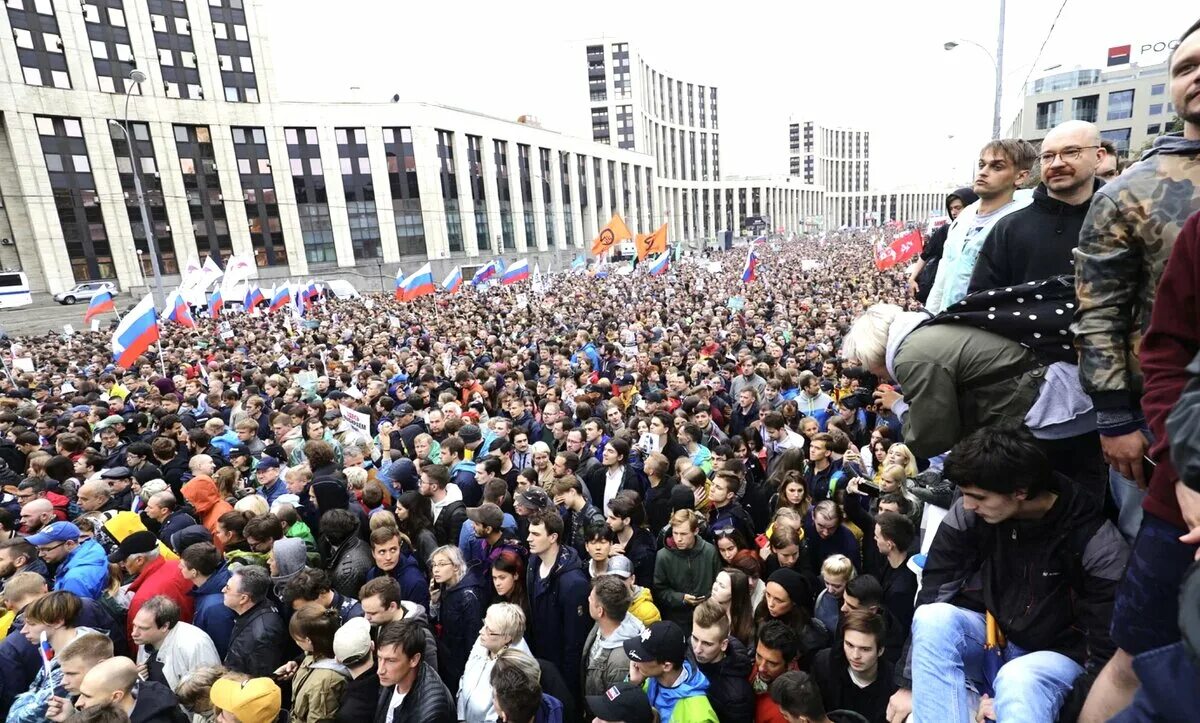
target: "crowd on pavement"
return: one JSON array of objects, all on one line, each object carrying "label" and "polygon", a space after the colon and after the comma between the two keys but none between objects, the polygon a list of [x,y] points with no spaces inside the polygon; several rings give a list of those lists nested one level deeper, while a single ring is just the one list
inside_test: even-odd
[{"label": "crowd on pavement", "polygon": [[973,184],[947,197],[947,216],[910,269],[877,271],[873,259],[893,233],[876,227],[763,242],[755,279],[742,280],[743,248],[676,259],[663,275],[568,273],[417,298],[320,299],[302,324],[263,309],[197,317],[195,329],[164,322],[158,344],[127,369],[113,365],[107,333],[13,339],[0,385],[0,711],[9,722],[447,723],[452,721],[686,723],[1194,720],[1200,700],[1200,577],[1193,573],[1200,523],[1200,22],[1184,34],[1170,61],[1169,91],[1184,127],[1122,170],[1094,124],[1068,120],[1035,146],[1015,138],[985,143]]}]

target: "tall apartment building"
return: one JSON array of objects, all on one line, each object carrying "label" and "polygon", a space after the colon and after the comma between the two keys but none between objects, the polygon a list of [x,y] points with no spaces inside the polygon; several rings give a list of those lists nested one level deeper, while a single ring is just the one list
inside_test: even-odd
[{"label": "tall apartment building", "polygon": [[1168,92],[1169,80],[1167,62],[1143,66],[1134,63],[1106,69],[1073,69],[1037,79],[1028,86],[1022,108],[1010,129],[1010,135],[1038,144],[1052,127],[1068,120],[1083,120],[1094,123],[1100,128],[1102,138],[1113,141],[1122,157],[1137,151],[1150,140],[1166,131],[1176,114]]}]

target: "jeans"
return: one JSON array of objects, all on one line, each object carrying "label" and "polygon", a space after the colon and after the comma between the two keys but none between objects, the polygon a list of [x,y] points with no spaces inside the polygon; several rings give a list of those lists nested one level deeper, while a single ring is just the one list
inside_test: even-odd
[{"label": "jeans", "polygon": [[986,636],[984,615],[946,603],[930,603],[917,608],[912,629],[912,668],[913,720],[917,723],[969,722],[974,720],[976,694],[967,687],[979,688],[981,683],[990,682],[995,691],[994,704],[998,723],[1021,723],[1035,721],[1054,721],[1074,681],[1084,671],[1080,665],[1062,654],[1050,651],[1026,652],[1010,641],[1003,651],[999,671],[992,679],[985,667],[985,656],[995,654],[984,650]]},{"label": "jeans", "polygon": [[1139,488],[1134,480],[1128,479],[1114,469],[1109,467],[1109,490],[1118,509],[1117,527],[1128,542],[1132,542],[1136,537],[1142,522],[1143,511],[1142,504],[1147,492]]}]

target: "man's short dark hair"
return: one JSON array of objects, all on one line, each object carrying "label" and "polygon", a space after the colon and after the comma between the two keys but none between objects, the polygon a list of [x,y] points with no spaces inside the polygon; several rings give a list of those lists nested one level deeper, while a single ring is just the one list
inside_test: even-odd
[{"label": "man's short dark hair", "polygon": [[539,681],[530,679],[520,668],[510,665],[499,665],[494,667],[490,675],[490,683],[495,693],[496,701],[499,711],[507,721],[522,722],[534,720],[542,701],[542,692]]},{"label": "man's short dark hair", "polygon": [[24,538],[18,537],[0,541],[0,550],[9,550],[11,557],[15,558],[24,556],[29,564],[39,559],[37,548],[31,544]]},{"label": "man's short dark hair", "polygon": [[180,556],[182,562],[189,568],[206,577],[213,575],[223,563],[222,555],[211,542],[197,542],[184,549]]},{"label": "man's short dark hair", "polygon": [[810,720],[823,720],[826,716],[826,711],[817,682],[807,673],[800,671],[788,671],[770,684],[769,693],[772,700],[779,706],[780,710],[792,716],[801,717]]},{"label": "man's short dark hair", "polygon": [[878,514],[876,518],[876,524],[882,536],[896,545],[899,550],[904,551],[909,549],[915,537],[914,525],[910,519],[894,512],[885,511]]},{"label": "man's short dark hair", "polygon": [[624,581],[615,575],[600,575],[592,581],[592,589],[606,617],[610,620],[619,622],[624,620],[631,603],[631,594]]},{"label": "man's short dark hair", "polygon": [[564,532],[564,523],[562,518],[555,507],[551,509],[536,511],[533,515],[529,516],[528,521],[529,526],[538,525],[544,526],[547,535],[556,534],[558,541],[561,545]]},{"label": "man's short dark hair", "polygon": [[898,492],[893,492],[882,495],[879,499],[880,504],[888,503],[895,504],[899,512],[903,515],[908,515],[912,513],[913,509],[913,504],[911,500],[902,493]]},{"label": "man's short dark hair", "polygon": [[1028,171],[1032,168],[1037,157],[1036,149],[1029,142],[1022,139],[1007,138],[989,141],[981,150],[980,154],[989,151],[1001,153],[1015,166],[1018,171]]},{"label": "man's short dark hair", "polygon": [[956,486],[977,487],[989,492],[1010,495],[1024,490],[1027,499],[1033,499],[1044,490],[1054,488],[1052,466],[1034,436],[1024,427],[1001,425],[980,428],[956,444],[944,461],[943,477]]},{"label": "man's short dark hair", "polygon": [[323,595],[332,589],[327,572],[319,569],[306,568],[301,571],[286,584],[283,592],[282,601],[289,610],[297,600],[308,602],[316,601]]},{"label": "man's short dark hair", "polygon": [[761,625],[758,635],[758,643],[769,649],[780,651],[784,659],[785,666],[789,665],[800,653],[800,639],[798,633],[790,626],[779,620],[768,620]]},{"label": "man's short dark hair", "polygon": [[368,581],[360,588],[358,595],[360,601],[372,597],[378,597],[384,609],[390,608],[393,603],[399,607],[403,601],[402,590],[398,582],[390,576],[381,576]]},{"label": "man's short dark hair", "polygon": [[181,614],[180,606],[173,600],[165,595],[157,595],[147,600],[141,608],[150,612],[154,615],[155,626],[160,628],[165,626],[172,629],[180,622]]},{"label": "man's short dark hair", "polygon": [[883,605],[883,590],[882,586],[876,577],[870,574],[864,574],[851,579],[845,587],[845,593],[850,595],[859,601],[860,605],[866,607]]},{"label": "man's short dark hair", "polygon": [[47,490],[46,482],[45,478],[31,477],[23,480],[18,484],[18,489],[22,491],[27,491],[32,492],[36,495],[43,495]]},{"label": "man's short dark hair", "polygon": [[352,512],[346,509],[338,508],[327,511],[321,515],[319,522],[319,530],[322,536],[335,546],[339,546],[352,536],[357,534],[360,526],[360,519]]},{"label": "man's short dark hair", "polygon": [[413,658],[419,655],[423,657],[425,646],[425,638],[424,633],[419,623],[411,619],[402,619],[383,625],[376,640],[376,649],[381,650],[385,647],[393,646],[399,649],[406,657]]},{"label": "man's short dark hair", "polygon": [[445,465],[437,464],[427,464],[421,466],[421,472],[429,477],[439,489],[445,489],[449,483],[450,478],[448,469]]},{"label": "man's short dark hair", "polygon": [[269,574],[264,568],[252,565],[246,565],[233,572],[233,576],[237,576],[240,580],[239,585],[240,592],[246,594],[251,601],[256,604],[265,599],[272,586],[272,582]]},{"label": "man's short dark hair", "polygon": [[573,473],[577,471],[580,464],[580,460],[579,455],[570,451],[564,450],[559,452],[557,456],[562,457],[564,461],[564,465],[567,469],[569,471]]}]

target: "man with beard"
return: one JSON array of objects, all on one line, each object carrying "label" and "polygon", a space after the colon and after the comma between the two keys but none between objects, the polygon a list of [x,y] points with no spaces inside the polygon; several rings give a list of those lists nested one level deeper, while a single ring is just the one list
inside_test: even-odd
[{"label": "man with beard", "polygon": [[1101,146],[1099,130],[1094,124],[1073,119],[1054,127],[1042,142],[1040,161],[1043,182],[1034,190],[1032,204],[997,221],[984,243],[970,281],[969,292],[1013,286],[1058,275],[1074,274],[1073,252],[1094,192],[1104,184],[1095,177],[1096,169],[1108,154]]},{"label": "man with beard", "polygon": [[23,572],[36,572],[49,582],[50,578],[49,570],[45,563],[39,558],[37,548],[21,537],[0,541],[0,589],[16,574]]}]

